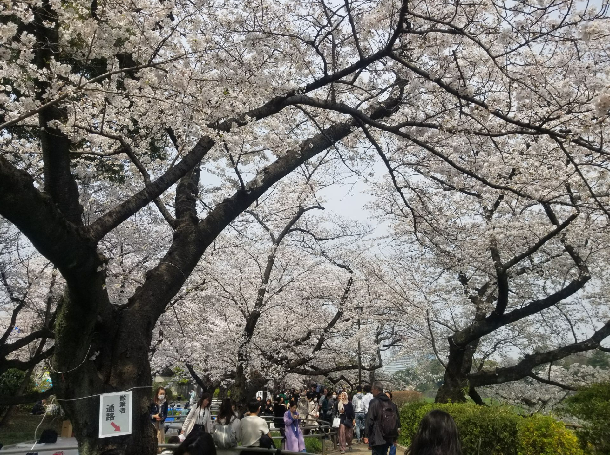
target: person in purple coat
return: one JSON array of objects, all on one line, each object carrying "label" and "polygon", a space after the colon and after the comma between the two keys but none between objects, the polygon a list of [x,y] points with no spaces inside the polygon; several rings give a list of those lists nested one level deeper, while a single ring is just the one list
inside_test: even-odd
[{"label": "person in purple coat", "polygon": [[302,431],[299,424],[299,415],[297,412],[297,407],[296,403],[291,402],[289,409],[284,413],[285,435],[286,440],[285,445],[285,450],[296,452],[305,452],[305,445]]}]

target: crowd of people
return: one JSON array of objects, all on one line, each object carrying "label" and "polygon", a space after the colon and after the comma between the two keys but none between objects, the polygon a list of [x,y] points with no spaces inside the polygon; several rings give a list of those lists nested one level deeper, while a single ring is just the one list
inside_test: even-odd
[{"label": "crowd of people", "polygon": [[[392,401],[392,392],[384,392],[381,382],[375,382],[369,386],[359,387],[352,393],[344,390],[330,391],[317,385],[300,391],[282,392],[265,401],[260,397],[247,404],[247,410],[241,418],[233,401],[229,397],[222,400],[217,417],[213,419],[210,407],[213,397],[205,392],[191,407],[176,442],[181,442],[177,450],[167,452],[176,455],[215,455],[216,447],[224,449],[238,446],[270,448],[275,447],[268,422],[273,421],[273,428],[282,435],[282,450],[294,452],[305,452],[304,435],[310,432],[328,432],[331,426],[337,429],[338,444],[341,454],[352,450],[352,444],[367,444],[373,455],[395,455],[400,423],[398,408]],[[460,455],[460,448],[455,424],[449,415],[441,411],[433,411],[424,418],[417,433],[405,455]],[[164,442],[163,422],[168,414],[164,388],[158,388],[151,410],[151,418],[156,429],[159,443]],[[260,416],[268,416],[266,420]]]}]

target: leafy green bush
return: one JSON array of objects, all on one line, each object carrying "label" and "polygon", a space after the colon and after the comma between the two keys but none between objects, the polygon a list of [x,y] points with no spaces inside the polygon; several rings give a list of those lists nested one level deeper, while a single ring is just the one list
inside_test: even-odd
[{"label": "leafy green bush", "polygon": [[[7,371],[0,375],[0,389],[4,395],[13,395],[17,392],[23,381],[25,377],[25,372],[17,369],[8,369]],[[25,388],[24,393],[31,392],[34,386],[33,382],[30,377],[29,382]]]},{"label": "leafy green bush", "polygon": [[583,427],[576,431],[582,446],[588,453],[598,455],[610,455],[610,383],[599,383],[582,389],[566,400],[564,404],[564,412],[578,418],[584,422]]},{"label": "leafy green bush", "polygon": [[464,455],[582,455],[575,436],[561,423],[551,417],[543,416],[524,417],[508,406],[479,406],[472,403],[457,404],[459,403],[441,404],[418,402],[405,405],[401,409],[401,432],[399,443],[407,447],[416,433],[420,422],[424,415],[434,409],[440,409],[452,415],[458,428]]},{"label": "leafy green bush", "polygon": [[321,439],[317,438],[304,438],[306,452],[309,453],[322,453],[322,443]]},{"label": "leafy green bush", "polygon": [[401,433],[399,441],[401,445],[408,446],[416,433],[420,422],[425,414],[434,409],[440,409],[452,415],[458,427],[464,455],[518,455],[515,442],[518,435],[518,421],[522,418],[508,407],[498,406],[484,407],[469,403],[463,404],[452,403],[448,404],[440,404],[420,402],[406,405],[401,408]]},{"label": "leafy green bush", "polygon": [[[25,377],[25,372],[17,369],[9,369],[0,375],[0,390],[3,395],[15,395],[18,391]],[[24,390],[24,394],[26,394],[33,391],[34,385],[31,376]],[[6,407],[4,406],[0,406],[0,412],[3,412]]]},{"label": "leafy green bush", "polygon": [[521,420],[519,427],[519,455],[583,455],[584,453],[579,446],[579,441],[574,433],[565,428],[565,424],[549,416],[535,414]]}]

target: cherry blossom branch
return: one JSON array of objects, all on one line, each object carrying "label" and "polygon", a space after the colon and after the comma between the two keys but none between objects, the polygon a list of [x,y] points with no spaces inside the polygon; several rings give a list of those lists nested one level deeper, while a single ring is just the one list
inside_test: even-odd
[{"label": "cherry blossom branch", "polygon": [[9,369],[14,368],[22,371],[26,370],[38,364],[42,361],[48,358],[53,354],[54,350],[54,345],[45,351],[39,354],[34,356],[27,361],[23,361],[16,359],[1,359],[0,366],[0,375]]},{"label": "cherry blossom branch", "polygon": [[[130,144],[122,137],[117,135],[95,130],[88,127],[76,126],[76,127],[84,130],[92,134],[94,134],[118,141],[120,145],[119,149],[112,154],[125,153],[136,167],[141,174],[143,178],[145,185],[150,185],[151,182],[149,173],[135,154]],[[169,212],[161,200],[157,197],[152,199],[159,211],[170,227],[175,228],[175,220]]]},{"label": "cherry blossom branch", "polygon": [[54,338],[53,332],[49,329],[45,327],[39,330],[34,331],[23,337],[19,338],[15,341],[13,343],[7,344],[4,343],[0,344],[0,357],[5,357],[11,353],[21,348],[26,346],[32,342],[38,339],[45,338]]},{"label": "cherry blossom branch", "polygon": [[503,264],[502,267],[505,271],[509,269],[537,251],[546,243],[550,240],[555,237],[568,227],[578,216],[578,213],[573,213],[562,223],[558,225],[552,230],[542,237],[533,245],[529,248],[518,255],[515,256],[511,259]]},{"label": "cherry blossom branch", "polygon": [[149,203],[153,199],[158,197],[198,164],[214,145],[215,142],[209,137],[203,137],[193,148],[179,163],[169,169],[161,176],[152,182],[143,189],[130,197],[107,212],[87,227],[84,228],[84,232],[90,237],[96,241],[100,240],[109,232],[113,229]]},{"label": "cherry blossom branch", "polygon": [[68,92],[36,108],[26,112],[11,120],[0,124],[0,129],[4,129],[14,125],[21,121],[37,114],[42,111],[58,104],[75,94],[74,92],[81,90],[87,85],[101,81],[116,74],[138,71],[147,68],[152,68],[167,64],[183,58],[187,55],[183,54],[160,62],[139,65],[110,71],[98,76],[80,83],[74,88],[72,92]]},{"label": "cherry blossom branch", "polygon": [[395,189],[399,194],[404,204],[409,210],[411,213],[413,224],[413,229],[416,234],[418,230],[418,218],[422,216],[416,213],[415,209],[413,207],[407,200],[402,189],[398,184],[394,170],[391,165],[390,162],[379,144],[366,127],[364,123],[359,119],[357,119],[360,127],[369,141],[374,147],[384,163],[387,169]]},{"label": "cherry blossom branch", "polygon": [[537,375],[533,373],[526,375],[539,382],[546,384],[555,386],[563,389],[565,390],[576,391],[579,390],[575,387],[567,385],[548,379],[546,379]]},{"label": "cherry blossom branch", "polygon": [[361,60],[363,59],[364,55],[363,51],[361,47],[356,28],[350,5],[349,0],[344,0],[346,10],[348,19],[351,27],[355,45]]},{"label": "cherry blossom branch", "polygon": [[567,150],[563,143],[556,138],[554,138],[555,141],[566,156],[587,188],[587,189],[600,209],[604,212],[610,220],[610,213],[607,208],[603,205],[590,185],[589,182],[582,173],[579,166],[575,161],[571,154]]},{"label": "cherry blossom branch", "polygon": [[0,339],[0,347],[4,344],[12,332],[15,326],[18,314],[24,307],[26,303],[24,299],[20,299],[13,294],[11,287],[9,284],[4,269],[0,273],[0,277],[5,288],[8,294],[10,300],[18,304],[14,309],[13,309],[9,323],[5,331]]},{"label": "cherry blossom branch", "polygon": [[433,351],[437,359],[442,366],[443,366],[446,370],[447,366],[441,358],[438,352],[436,345],[435,339],[432,328],[430,318],[430,312],[428,308],[426,311],[426,315],[427,325],[431,339],[431,340]]},{"label": "cherry blossom branch", "polygon": [[407,68],[429,81],[434,83],[447,92],[462,100],[476,105],[484,109],[489,112],[494,116],[506,122],[525,129],[531,130],[550,137],[565,140],[571,139],[572,142],[594,152],[603,153],[602,147],[593,145],[584,139],[579,137],[575,138],[570,138],[568,133],[563,133],[538,125],[533,124],[515,119],[506,114],[504,114],[500,111],[489,106],[483,101],[479,100],[473,96],[468,95],[444,82],[440,77],[433,77],[426,71],[392,53],[390,57]]},{"label": "cherry blossom branch", "polygon": [[532,375],[535,367],[564,358],[569,355],[577,353],[599,348],[601,342],[610,335],[610,321],[608,321],[588,339],[581,342],[575,343],[546,352],[527,355],[519,362],[515,365],[509,367],[497,368],[493,370],[485,370],[478,372],[469,374],[468,379],[471,386],[478,387],[487,385],[500,384],[521,379]]}]

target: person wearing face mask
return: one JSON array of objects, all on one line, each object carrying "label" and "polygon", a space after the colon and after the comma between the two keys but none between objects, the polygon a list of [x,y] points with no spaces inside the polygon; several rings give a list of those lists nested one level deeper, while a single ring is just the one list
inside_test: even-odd
[{"label": "person wearing face mask", "polygon": [[326,420],[332,425],[335,412],[335,408],[337,396],[336,393],[330,392],[329,392],[327,396],[326,405]]},{"label": "person wearing face mask", "polygon": [[165,431],[164,422],[167,416],[168,410],[168,403],[166,400],[166,395],[164,387],[159,387],[155,394],[154,400],[151,406],[150,414],[154,426],[157,431],[158,444],[165,444]]}]

